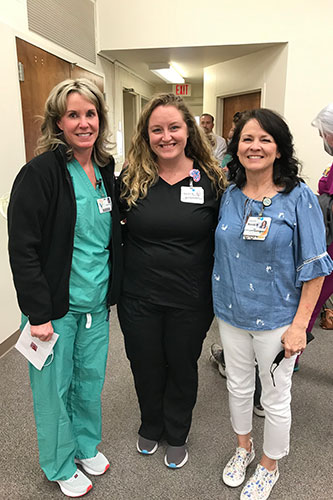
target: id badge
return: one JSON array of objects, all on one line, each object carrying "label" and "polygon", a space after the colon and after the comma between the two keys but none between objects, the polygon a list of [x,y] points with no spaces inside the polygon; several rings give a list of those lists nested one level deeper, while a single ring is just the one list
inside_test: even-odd
[{"label": "id badge", "polygon": [[99,211],[101,214],[104,213],[111,212],[112,208],[112,204],[111,197],[105,197],[97,200],[98,207]]},{"label": "id badge", "polygon": [[265,240],[268,234],[271,222],[271,217],[255,217],[253,216],[248,218],[243,234],[243,239],[250,240],[256,240],[261,241]]},{"label": "id badge", "polygon": [[181,202],[187,203],[202,204],[204,203],[204,189],[201,187],[181,186],[181,196],[180,198]]}]

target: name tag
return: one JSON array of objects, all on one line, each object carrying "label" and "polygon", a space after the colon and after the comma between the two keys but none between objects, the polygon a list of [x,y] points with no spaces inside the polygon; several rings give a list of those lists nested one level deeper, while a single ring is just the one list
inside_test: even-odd
[{"label": "name tag", "polygon": [[257,240],[262,241],[266,239],[270,227],[271,221],[271,217],[249,217],[244,230],[243,235],[243,239],[250,240]]},{"label": "name tag", "polygon": [[204,189],[201,187],[181,186],[181,195],[180,200],[185,203],[189,203],[202,204],[204,203]]},{"label": "name tag", "polygon": [[112,202],[110,197],[105,197],[97,200],[98,207],[99,211],[101,214],[104,213],[111,212],[112,208]]}]

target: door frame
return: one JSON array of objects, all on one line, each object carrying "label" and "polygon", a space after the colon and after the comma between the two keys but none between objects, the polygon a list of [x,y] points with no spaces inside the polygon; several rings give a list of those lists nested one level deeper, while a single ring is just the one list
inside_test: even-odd
[{"label": "door frame", "polygon": [[122,114],[121,112],[122,120],[122,155],[125,161],[127,157],[126,151],[128,145],[126,141],[126,137],[128,137],[126,133],[125,126],[126,126],[125,122],[125,118],[124,107],[125,107],[124,94],[131,94],[134,98],[133,108],[134,108],[133,112],[132,123],[132,132],[134,132],[138,119],[141,110],[140,107],[140,94],[133,89],[135,88],[128,88],[123,85],[122,88]]}]

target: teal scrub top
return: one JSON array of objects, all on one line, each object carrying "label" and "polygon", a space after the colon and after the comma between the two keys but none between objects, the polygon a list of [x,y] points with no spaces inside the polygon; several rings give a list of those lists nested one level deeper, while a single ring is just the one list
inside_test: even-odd
[{"label": "teal scrub top", "polygon": [[97,181],[101,181],[100,187],[94,188],[86,173],[77,160],[73,160],[67,163],[67,168],[71,176],[76,200],[77,215],[74,233],[74,241],[69,291],[70,295],[69,302],[71,311],[83,313],[102,311],[106,306],[106,299],[110,274],[109,245],[111,237],[111,212],[100,213],[97,200],[107,196],[99,168],[94,163],[94,168]]}]

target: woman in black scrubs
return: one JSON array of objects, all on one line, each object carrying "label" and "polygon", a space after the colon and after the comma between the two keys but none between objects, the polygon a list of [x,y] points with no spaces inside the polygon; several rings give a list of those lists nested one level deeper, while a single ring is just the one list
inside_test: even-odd
[{"label": "woman in black scrubs", "polygon": [[214,231],[216,226],[220,197],[225,186],[225,177],[211,153],[211,148],[181,98],[172,94],[160,94],[149,102],[142,112],[128,157],[128,164],[121,174],[119,184],[120,197],[126,219],[125,234],[125,269],[122,295],[118,305],[118,314],[125,341],[126,352],[131,365],[141,412],[141,422],[136,449],[145,456],[155,452],[162,437],[168,441],[164,463],[171,468],[180,468],[188,461],[186,442],[191,423],[192,411],[196,401],[198,383],[197,362],[201,352],[202,344],[213,318],[211,291],[211,276],[213,261]]}]

